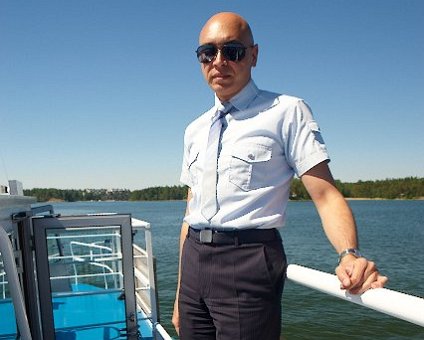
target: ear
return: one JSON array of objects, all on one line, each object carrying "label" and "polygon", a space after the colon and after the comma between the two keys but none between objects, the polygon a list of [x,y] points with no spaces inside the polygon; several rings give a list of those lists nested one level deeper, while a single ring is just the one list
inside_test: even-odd
[{"label": "ear", "polygon": [[252,48],[252,67],[255,67],[257,63],[258,55],[258,51],[259,49],[257,44],[255,44]]}]

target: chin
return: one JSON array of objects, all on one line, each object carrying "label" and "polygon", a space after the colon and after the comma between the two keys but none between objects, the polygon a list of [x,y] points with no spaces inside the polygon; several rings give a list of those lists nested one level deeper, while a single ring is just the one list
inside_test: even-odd
[{"label": "chin", "polygon": [[230,96],[233,91],[229,88],[228,84],[226,87],[224,84],[215,84],[211,85],[212,90],[216,93],[219,98],[226,98]]}]

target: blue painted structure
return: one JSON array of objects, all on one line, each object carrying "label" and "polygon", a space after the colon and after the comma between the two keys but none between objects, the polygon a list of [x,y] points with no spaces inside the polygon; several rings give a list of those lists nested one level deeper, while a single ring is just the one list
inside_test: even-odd
[{"label": "blue painted structure", "polygon": [[[104,340],[121,339],[136,340],[140,339],[170,340],[171,338],[158,322],[156,288],[150,227],[148,223],[131,218],[129,214],[112,214],[69,216],[54,215],[51,206],[9,213],[11,222],[6,228],[2,226],[4,219],[0,221],[0,256],[0,339],[9,339],[42,340],[46,339],[67,340]],[[133,243],[133,234],[140,230],[144,232],[144,248]]]}]

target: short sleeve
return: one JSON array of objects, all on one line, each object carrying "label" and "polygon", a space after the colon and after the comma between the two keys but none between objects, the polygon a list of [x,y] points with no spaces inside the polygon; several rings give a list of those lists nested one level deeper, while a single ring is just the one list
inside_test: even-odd
[{"label": "short sleeve", "polygon": [[299,177],[319,163],[330,159],[318,124],[314,119],[311,110],[304,101],[300,100],[288,111],[283,127],[283,139],[285,143],[285,151],[288,163]]}]

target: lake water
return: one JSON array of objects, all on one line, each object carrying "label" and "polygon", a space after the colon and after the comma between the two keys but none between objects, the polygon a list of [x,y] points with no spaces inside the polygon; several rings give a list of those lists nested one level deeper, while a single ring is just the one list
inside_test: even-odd
[{"label": "lake water", "polygon": [[[388,288],[419,296],[424,298],[424,250],[424,201],[364,201],[350,201],[358,226],[360,246],[365,256],[376,261],[381,272],[390,277]],[[424,339],[424,328],[410,323],[387,316],[378,312],[319,293],[287,281],[283,297],[283,318],[282,333],[285,339]],[[108,212],[131,213],[134,217],[150,222],[152,227],[154,255],[157,259],[157,275],[159,291],[161,322],[171,335],[176,336],[171,323],[171,318],[176,286],[178,262],[178,247],[180,226],[185,209],[185,201],[166,201],[164,202],[91,202],[57,203],[53,204],[56,213],[69,214]],[[294,263],[333,273],[337,262],[337,256],[323,233],[317,213],[312,202],[289,202],[287,224],[281,231],[289,263]]]}]

